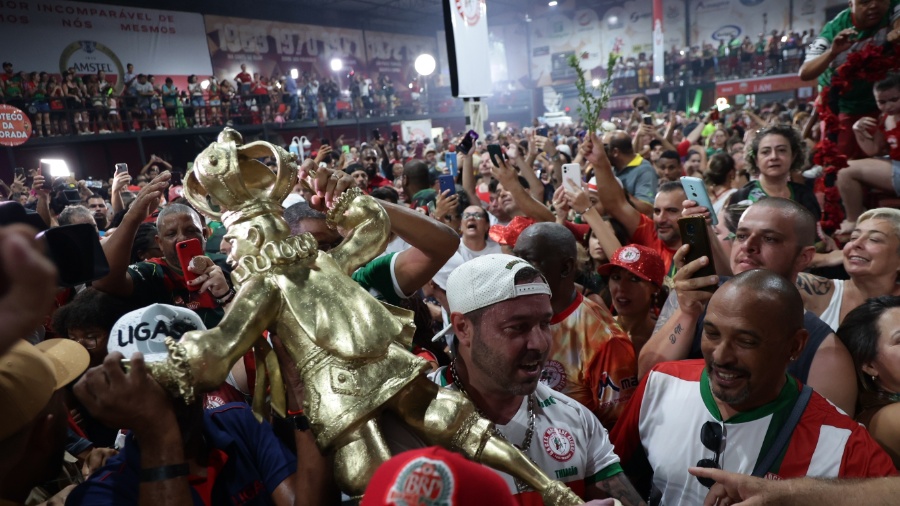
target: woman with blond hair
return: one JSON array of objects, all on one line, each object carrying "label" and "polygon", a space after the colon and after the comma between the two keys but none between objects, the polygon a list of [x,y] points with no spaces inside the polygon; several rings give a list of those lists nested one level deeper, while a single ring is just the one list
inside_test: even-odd
[{"label": "woman with blond hair", "polygon": [[876,208],[863,213],[857,221],[849,240],[843,248],[843,266],[851,278],[847,280],[828,279],[801,272],[796,282],[804,299],[804,306],[817,315],[833,329],[837,329],[847,314],[870,298],[888,295],[900,296],[900,286],[897,281],[900,270],[900,210],[889,208]]}]

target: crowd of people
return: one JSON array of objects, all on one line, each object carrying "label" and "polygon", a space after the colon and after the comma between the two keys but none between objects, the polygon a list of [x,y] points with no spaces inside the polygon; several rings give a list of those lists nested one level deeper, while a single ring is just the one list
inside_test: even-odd
[{"label": "crowd of people", "polygon": [[27,72],[15,69],[12,62],[4,62],[0,80],[0,102],[24,110],[32,122],[35,136],[79,135],[247,124],[282,123],[291,121],[396,115],[399,106],[404,111],[421,113],[424,109],[418,91],[404,95],[412,101],[402,107],[390,76],[383,73],[374,79],[357,74],[349,75],[347,90],[342,90],[334,76],[320,77],[314,73],[304,72],[295,76],[274,74],[269,77],[248,71],[245,63],[233,78],[190,75],[186,89],[179,89],[171,78],[136,72],[132,64],[128,63],[121,83],[101,70],[94,74],[78,74],[75,68],[69,68],[61,76],[44,71]]},{"label": "crowd of people", "polygon": [[[11,62],[4,62],[0,80],[0,102],[23,109],[32,121],[35,136],[79,135],[244,124],[281,123],[302,120],[389,116],[401,113],[421,114],[427,111],[426,99],[419,83],[411,83],[408,90],[398,90],[388,74],[370,76],[350,72],[341,83],[334,76],[303,72],[294,77],[275,73],[269,77],[249,70],[245,64],[234,77],[189,76],[187,89],[179,89],[170,78],[136,72],[132,64],[127,64],[122,83],[102,71],[95,74],[80,74],[72,67],[61,75],[49,72],[17,70]],[[799,33],[774,31],[768,36],[761,34],[755,42],[748,36],[719,41],[717,46],[708,42],[682,49],[674,47],[665,53],[665,82],[669,85],[710,82],[717,80],[797,72],[815,35],[812,30]],[[622,56],[616,63],[611,79],[618,93],[633,93],[651,88],[652,53]]]},{"label": "crowd of people", "polygon": [[[9,407],[0,424],[0,501],[13,504],[340,504],[343,491],[363,495],[361,504],[543,504],[556,480],[590,506],[654,504],[828,504],[845,501],[891,504],[899,491],[900,437],[896,427],[900,382],[895,346],[900,318],[900,170],[893,140],[900,111],[900,74],[888,74],[855,90],[850,131],[819,129],[817,111],[795,100],[692,114],[650,112],[647,97],[636,97],[632,112],[609,118],[593,132],[583,124],[513,126],[407,142],[390,135],[301,147],[279,206],[253,205],[247,215],[269,226],[249,226],[230,200],[215,209],[198,191],[198,180],[221,185],[219,198],[235,199],[234,177],[196,171],[236,164],[252,184],[235,186],[256,195],[283,177],[285,158],[236,156],[240,135],[226,128],[215,151],[201,154],[190,174],[155,154],[141,171],[119,171],[108,181],[51,180],[39,170],[25,171],[0,187],[0,307],[0,400]],[[819,75],[850,46],[840,25],[850,16],[869,38],[893,29],[887,0],[852,3],[821,32],[828,44],[805,56],[802,72]],[[846,221],[823,228],[822,184],[830,169],[815,164],[823,137],[846,146],[850,165],[831,177],[844,199]],[[365,360],[337,347],[337,327],[390,338],[390,352],[366,348]],[[193,404],[176,398],[159,363],[185,363],[202,394]],[[62,243],[64,258],[83,253],[103,265],[73,281],[56,251]],[[283,289],[289,271],[272,271],[293,262],[307,266],[290,290],[319,313],[304,312]],[[396,366],[383,374],[408,374],[407,383],[368,381],[372,365],[390,357]],[[344,360],[321,385],[303,383],[309,368]],[[258,344],[233,358],[225,342],[247,334]],[[362,448],[384,463],[375,471],[350,457]],[[362,412],[371,417],[350,426],[345,414]],[[458,453],[495,467],[486,471]]]}]

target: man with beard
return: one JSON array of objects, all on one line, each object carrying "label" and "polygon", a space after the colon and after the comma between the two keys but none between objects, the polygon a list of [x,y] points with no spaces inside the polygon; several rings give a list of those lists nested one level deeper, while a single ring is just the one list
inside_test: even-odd
[{"label": "man with beard", "polygon": [[96,194],[92,194],[87,200],[86,204],[88,209],[93,213],[94,220],[99,231],[105,231],[108,226],[108,208],[104,199],[100,196]]},{"label": "man with beard", "polygon": [[565,226],[555,223],[537,223],[525,229],[517,240],[513,251],[516,256],[526,260],[541,272],[551,288],[551,305],[554,313],[550,328],[553,342],[551,355],[542,373],[542,382],[554,390],[566,394],[587,407],[607,427],[612,427],[637,386],[635,351],[631,341],[615,321],[607,309],[584,297],[575,288],[575,278],[578,272],[576,239]]},{"label": "man with beard", "polygon": [[[815,252],[816,219],[805,207],[789,199],[769,197],[751,205],[739,220],[731,253],[730,269],[736,274],[759,268],[766,269],[788,279],[796,279],[799,272],[807,268]],[[693,274],[707,261],[702,257],[679,268],[674,280],[674,287],[662,310],[653,334],[641,351],[638,361],[639,376],[644,375],[651,367],[663,361],[701,358],[701,334],[710,294],[707,288],[721,282],[715,276],[692,278]],[[854,414],[857,395],[856,382],[847,380],[855,375],[852,360],[846,348],[836,337],[829,326],[808,310],[804,315],[804,325],[809,337],[803,350],[788,367],[788,372],[849,414]],[[680,264],[688,248],[684,246],[675,257],[676,264]]]},{"label": "man with beard", "polygon": [[648,247],[657,252],[663,260],[668,278],[674,276],[676,268],[673,258],[682,243],[677,221],[681,216],[686,195],[680,183],[672,181],[659,186],[654,199],[652,219],[638,211],[629,201],[616,179],[610,159],[606,154],[604,147],[595,135],[591,135],[582,146],[581,150],[583,155],[594,167],[598,197],[603,208],[609,215],[623,225],[629,235],[629,242]]},{"label": "man with beard", "polygon": [[368,179],[367,184],[367,188],[362,188],[368,193],[377,188],[385,186],[390,186],[392,182],[380,174],[378,160],[379,158],[378,153],[373,147],[367,147],[362,150],[361,156],[362,168],[365,172]]},{"label": "man with beard", "polygon": [[643,381],[610,435],[630,477],[635,482],[652,478],[653,487],[661,494],[662,504],[701,504],[714,482],[697,480],[687,472],[688,467],[711,467],[778,480],[805,476],[831,478],[892,476],[897,473],[890,458],[864,428],[812,390],[787,373],[787,365],[798,357],[808,338],[803,319],[803,302],[794,283],[769,270],[756,269],[741,273],[721,286],[711,299],[703,327],[702,360],[662,363],[653,368]]},{"label": "man with beard", "polygon": [[[523,260],[509,255],[493,254],[479,257],[463,264],[449,276],[447,290],[453,329],[457,338],[453,344],[455,358],[450,367],[442,367],[429,376],[439,385],[465,393],[482,415],[496,424],[495,432],[515,444],[547,474],[562,481],[585,500],[615,498],[627,505],[643,503],[622,472],[605,430],[591,413],[578,402],[549,388],[540,382],[541,373],[551,347],[550,321],[553,315],[549,287],[539,271]],[[500,473],[521,504],[540,504],[540,495],[505,473]]]}]

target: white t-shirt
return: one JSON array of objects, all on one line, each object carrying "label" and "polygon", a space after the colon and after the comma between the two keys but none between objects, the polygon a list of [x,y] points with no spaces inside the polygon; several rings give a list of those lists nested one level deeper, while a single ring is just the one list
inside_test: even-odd
[{"label": "white t-shirt", "polygon": [[[531,444],[526,454],[541,470],[551,478],[565,483],[581,496],[586,486],[608,478],[622,472],[618,457],[615,453],[607,432],[593,414],[578,402],[540,383],[535,391],[534,413],[535,423]],[[506,425],[495,425],[500,433],[509,441],[521,447],[528,428],[528,398],[525,397],[518,411]],[[441,386],[458,391],[446,366],[428,374],[429,379]],[[530,504],[528,495],[539,494],[532,490],[519,493],[514,478],[506,473],[495,471],[502,477],[521,504]]]},{"label": "white t-shirt", "polygon": [[501,253],[501,249],[499,244],[488,238],[485,248],[480,251],[474,251],[466,247],[461,240],[457,250],[454,254],[437,273],[434,278],[441,288],[446,289],[446,282],[451,272],[464,263],[480,256],[493,253]]}]

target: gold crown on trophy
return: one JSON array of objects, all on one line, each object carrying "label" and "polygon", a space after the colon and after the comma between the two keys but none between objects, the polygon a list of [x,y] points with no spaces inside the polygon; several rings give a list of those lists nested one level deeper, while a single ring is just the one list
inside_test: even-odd
[{"label": "gold crown on trophy", "polygon": [[[226,227],[265,214],[283,214],[282,203],[292,190],[298,170],[295,155],[269,142],[259,141],[244,145],[242,135],[234,129],[226,127],[218,136],[217,140],[197,156],[193,166],[184,179],[184,197],[200,212],[211,219],[221,221]],[[257,159],[272,155],[276,162],[276,172]],[[214,210],[214,205],[220,207],[220,211]]]}]

